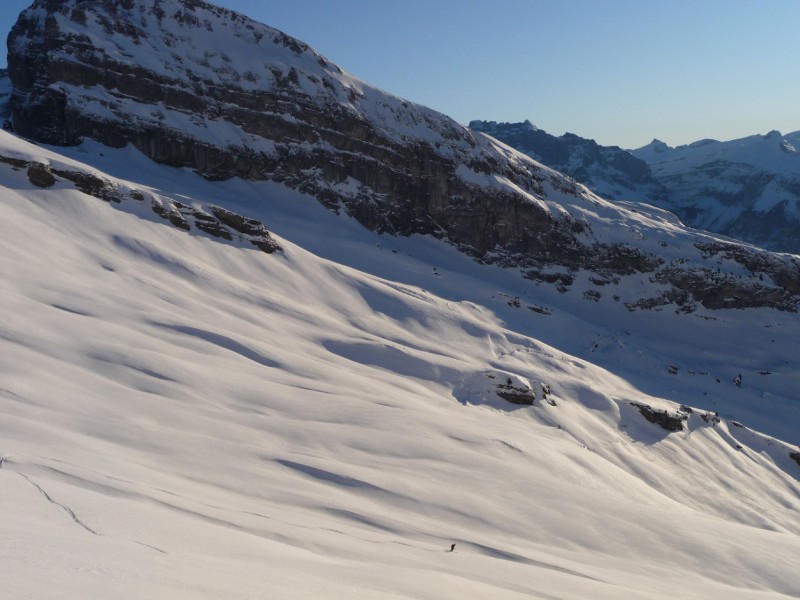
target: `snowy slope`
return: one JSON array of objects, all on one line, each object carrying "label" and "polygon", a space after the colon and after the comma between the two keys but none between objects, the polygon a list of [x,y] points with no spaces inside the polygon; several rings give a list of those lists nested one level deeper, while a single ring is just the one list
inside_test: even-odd
[{"label": "snowy slope", "polygon": [[[131,149],[113,150],[89,143],[61,155],[0,132],[0,155],[96,172],[120,186],[195,205],[217,203],[266,222],[284,250],[267,255],[246,244],[175,229],[133,200],[109,204],[78,191],[66,181],[44,190],[31,184],[24,170],[0,163],[4,233],[0,239],[2,384],[0,388],[0,471],[5,515],[0,538],[0,577],[8,597],[321,598],[791,598],[799,595],[795,558],[800,550],[798,465],[790,457],[799,418],[796,397],[797,315],[764,309],[677,315],[671,311],[631,313],[605,296],[597,302],[522,279],[516,270],[479,265],[435,238],[380,236],[322,208],[316,200],[269,182],[206,182],[190,172],[156,166]],[[683,431],[670,433],[643,419],[633,401],[678,414],[679,402],[694,406]],[[510,378],[513,386],[537,392],[533,407],[509,404],[494,392]],[[668,374],[667,363],[681,356],[678,375]],[[730,380],[744,370],[742,388]],[[705,414],[717,406],[722,419]]]}]

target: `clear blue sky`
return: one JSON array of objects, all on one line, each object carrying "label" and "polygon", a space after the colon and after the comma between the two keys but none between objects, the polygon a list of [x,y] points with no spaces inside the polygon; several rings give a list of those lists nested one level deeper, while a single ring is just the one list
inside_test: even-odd
[{"label": "clear blue sky", "polygon": [[[800,79],[796,60],[800,54],[800,0],[492,0],[216,0],[220,4],[239,11],[301,39],[345,69],[386,90],[446,113],[463,123],[476,118],[501,121],[529,121],[555,135],[569,131],[605,144],[634,148],[648,143],[654,136],[676,146],[703,138],[730,139],[777,129],[785,133],[800,130]],[[7,33],[18,14],[31,0],[0,0],[0,28]]]}]

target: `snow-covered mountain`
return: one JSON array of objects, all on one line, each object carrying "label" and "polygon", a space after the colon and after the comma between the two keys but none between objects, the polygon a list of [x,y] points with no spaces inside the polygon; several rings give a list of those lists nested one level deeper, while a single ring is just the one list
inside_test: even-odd
[{"label": "snow-covered mountain", "polygon": [[[433,234],[484,262],[525,269],[526,277],[566,289],[575,283],[578,270],[590,271],[609,293],[631,308],[676,303],[690,312],[698,302],[706,306],[773,306],[796,311],[800,290],[800,275],[794,261],[719,244],[717,240],[699,238],[664,252],[664,228],[674,228],[669,215],[606,202],[566,177],[483,134],[470,131],[444,115],[388,94],[350,75],[299,41],[236,13],[199,1],[173,0],[87,3],[71,1],[55,3],[39,1],[22,14],[9,36],[9,74],[14,87],[10,104],[14,128],[22,135],[44,143],[73,144],[86,137],[114,147],[131,144],[159,163],[188,167],[213,180],[233,177],[277,181],[314,196],[334,210],[344,209],[366,227],[379,232]],[[743,280],[702,257],[728,255],[753,277]],[[644,286],[633,295],[614,291],[623,278],[654,278],[661,286]]]},{"label": "snow-covered mountain", "polygon": [[645,202],[673,212],[686,224],[749,242],[774,251],[800,253],[800,132],[782,135],[777,131],[726,142],[703,140],[674,148],[658,140],[633,151],[599,145],[595,142],[569,133],[556,138],[529,123],[501,123],[475,120],[470,123],[470,129],[484,132],[552,168],[569,175],[604,198]]},{"label": "snow-covered mountain", "polygon": [[537,128],[529,120],[522,123],[500,123],[493,121],[470,121],[469,127],[474,130],[484,132],[542,163],[573,178],[604,198],[613,200],[648,201],[655,203],[664,199],[666,192],[662,184],[655,179],[647,163],[618,147],[601,146],[594,141],[569,133],[557,137]]},{"label": "snow-covered mountain", "polygon": [[668,201],[658,204],[676,213],[688,224],[748,241],[776,251],[800,253],[800,136],[800,132],[784,135],[774,130],[766,135],[757,135],[725,142],[705,140],[674,148],[656,140],[632,153],[649,164],[655,176],[669,191]]},{"label": "snow-covered mountain", "polygon": [[[664,598],[787,599],[800,595],[795,558],[800,550],[800,469],[798,383],[800,266],[796,260],[686,229],[669,213],[633,203],[611,203],[491,138],[357,80],[297,41],[237,14],[194,0],[120,0],[113,2],[34,2],[11,35],[14,127],[37,143],[0,131],[0,208],[6,228],[0,242],[0,356],[0,481],[6,518],[0,528],[0,580],[8,597],[156,598]],[[229,56],[205,70],[192,45]],[[245,65],[263,78],[233,85]],[[334,86],[310,87],[309,73]],[[190,110],[189,90],[207,113]]]}]

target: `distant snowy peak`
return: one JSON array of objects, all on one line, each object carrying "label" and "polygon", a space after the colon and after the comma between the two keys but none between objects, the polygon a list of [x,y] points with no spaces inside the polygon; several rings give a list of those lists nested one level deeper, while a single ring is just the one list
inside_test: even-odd
[{"label": "distant snowy peak", "polygon": [[657,139],[636,150],[624,151],[617,147],[605,147],[570,133],[557,137],[522,123],[500,123],[493,121],[472,121],[469,127],[489,134],[540,162],[569,175],[603,197],[645,202],[673,212],[687,225],[740,239],[775,251],[800,253],[800,132],[783,135],[777,131],[725,142],[712,139],[704,139],[674,148]]},{"label": "distant snowy peak", "polygon": [[658,156],[670,151],[672,148],[664,142],[656,138],[655,138],[648,144],[630,153],[634,154],[637,158],[649,163],[649,156]]},{"label": "distant snowy peak", "polygon": [[648,163],[657,179],[669,192],[667,201],[658,204],[675,212],[688,224],[742,239],[773,250],[800,253],[800,137],[799,132],[783,135],[776,130],[763,135],[756,135],[724,142],[708,139],[672,148],[657,140],[631,153]]},{"label": "distant snowy peak", "polygon": [[630,151],[633,155],[653,166],[677,160],[695,162],[711,159],[723,159],[759,167],[775,173],[794,172],[799,166],[795,163],[800,162],[800,156],[795,147],[799,136],[797,132],[785,136],[775,130],[763,135],[755,135],[725,142],[712,139],[705,139],[672,148],[658,139],[641,148]]}]

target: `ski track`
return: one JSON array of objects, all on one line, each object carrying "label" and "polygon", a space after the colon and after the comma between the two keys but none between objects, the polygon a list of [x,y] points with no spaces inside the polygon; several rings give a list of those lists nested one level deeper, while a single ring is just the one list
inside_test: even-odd
[{"label": "ski track", "polygon": [[155,551],[162,554],[167,555],[170,553],[168,552],[155,546],[141,542],[137,541],[135,543]]},{"label": "ski track", "polygon": [[84,523],[80,519],[71,508],[54,500],[44,489],[29,477],[22,473],[17,473],[22,477],[28,481],[32,485],[43,495],[46,500],[62,509],[70,516],[73,521],[88,532],[96,536],[102,535],[95,531]]}]

